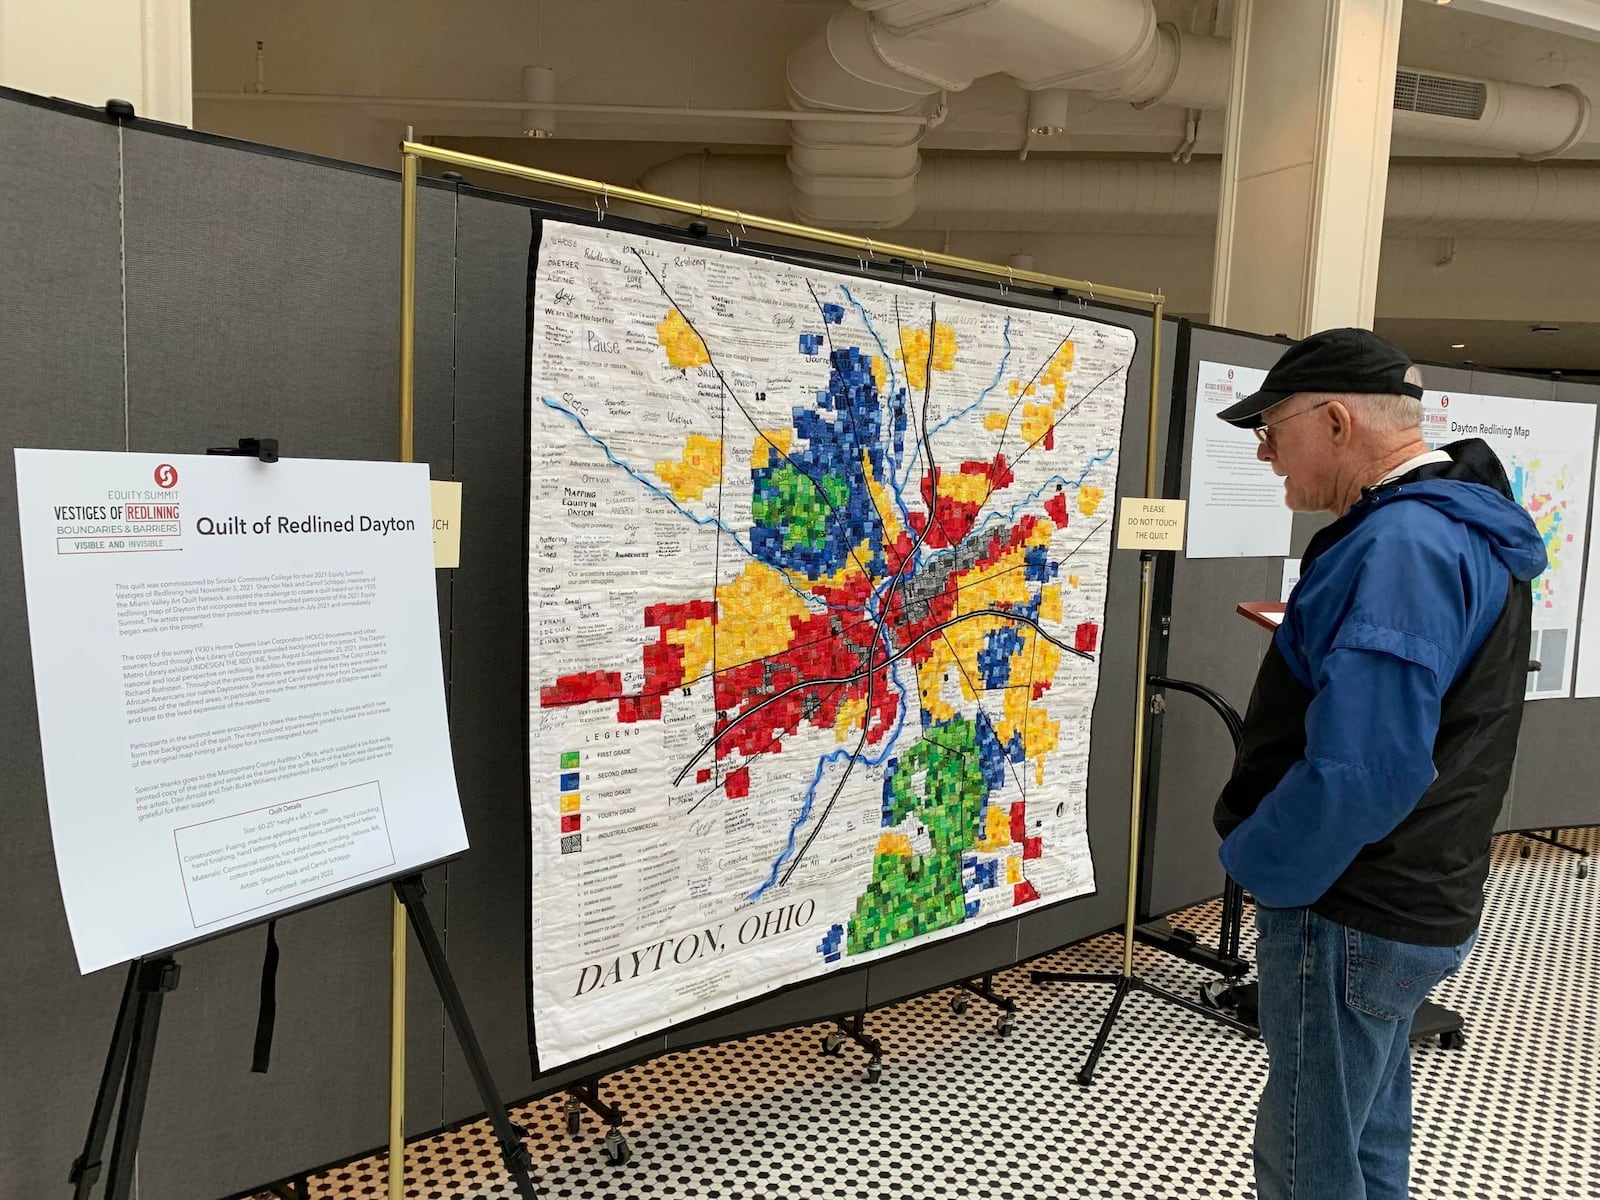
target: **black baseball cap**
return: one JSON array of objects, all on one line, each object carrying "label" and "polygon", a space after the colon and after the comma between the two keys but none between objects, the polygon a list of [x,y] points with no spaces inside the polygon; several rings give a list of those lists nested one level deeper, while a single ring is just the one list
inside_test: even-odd
[{"label": "black baseball cap", "polygon": [[1369,330],[1347,327],[1321,331],[1298,342],[1287,351],[1265,376],[1261,389],[1219,412],[1219,418],[1243,429],[1261,425],[1260,414],[1299,392],[1405,395],[1421,399],[1423,388],[1404,379],[1412,361],[1398,348]]}]

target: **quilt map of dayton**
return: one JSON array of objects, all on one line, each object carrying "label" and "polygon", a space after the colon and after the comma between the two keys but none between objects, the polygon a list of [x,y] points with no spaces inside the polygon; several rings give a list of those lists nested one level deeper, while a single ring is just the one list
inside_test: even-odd
[{"label": "quilt map of dayton", "polygon": [[543,224],[533,302],[528,605],[532,912],[530,993],[539,1066],[546,1070],[829,971],[1094,890],[1085,799],[1126,381],[1135,341],[1130,331],[1068,312],[1031,311],[607,229]]}]

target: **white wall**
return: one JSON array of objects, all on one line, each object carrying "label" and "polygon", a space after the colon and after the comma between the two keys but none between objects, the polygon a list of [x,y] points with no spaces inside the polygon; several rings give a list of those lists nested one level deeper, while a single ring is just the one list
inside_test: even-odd
[{"label": "white wall", "polygon": [[192,124],[190,0],[0,0],[0,85],[98,106],[113,98],[131,102],[140,116],[181,125]]}]

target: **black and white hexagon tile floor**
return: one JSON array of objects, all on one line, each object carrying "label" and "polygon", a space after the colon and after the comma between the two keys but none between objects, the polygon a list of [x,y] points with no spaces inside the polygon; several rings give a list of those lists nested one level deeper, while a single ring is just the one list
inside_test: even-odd
[{"label": "black and white hexagon tile floor", "polygon": [[[559,1200],[689,1197],[945,1198],[1015,1200],[1050,1197],[1226,1198],[1254,1196],[1249,1151],[1255,1101],[1267,1069],[1263,1046],[1144,994],[1129,997],[1090,1089],[1073,1081],[1109,999],[1109,989],[1092,985],[1031,985],[1024,967],[996,976],[995,988],[1020,1004],[1014,1033],[996,1036],[996,1009],[974,997],[961,1015],[953,1011],[954,988],[869,1013],[867,1029],[884,1043],[883,1077],[874,1085],[863,1082],[864,1053],[848,1042],[836,1058],[818,1053],[827,1025],[810,1026],[665,1057],[604,1079],[603,1096],[623,1104],[630,1161],[618,1168],[607,1163],[598,1119],[585,1112],[577,1137],[567,1137],[562,1096],[548,1097],[513,1110],[512,1119],[525,1128],[540,1194]],[[1483,936],[1463,971],[1432,997],[1466,1017],[1464,1048],[1419,1044],[1414,1054],[1415,1137],[1412,1195],[1419,1198],[1600,1198],[1600,828],[1563,833],[1597,857],[1584,879],[1576,856],[1509,835],[1497,839]],[[485,1200],[513,1197],[485,1121],[410,1147],[407,1196],[419,1200]],[[382,1157],[335,1169],[309,1180],[310,1200],[355,1200],[386,1195]],[[1140,946],[1137,971],[1183,995],[1195,995],[1208,972]],[[1116,970],[1120,942],[1110,934],[1032,964],[1068,970]],[[1215,940],[1217,904],[1177,915],[1173,922]],[[1248,916],[1243,955],[1252,950]]]}]

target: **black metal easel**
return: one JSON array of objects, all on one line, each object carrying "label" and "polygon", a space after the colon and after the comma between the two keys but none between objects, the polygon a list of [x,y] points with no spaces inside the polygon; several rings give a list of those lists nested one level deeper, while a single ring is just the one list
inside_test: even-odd
[{"label": "black metal easel", "polygon": [[449,1016],[457,1041],[496,1135],[506,1167],[524,1200],[533,1200],[537,1193],[529,1175],[530,1157],[523,1141],[524,1131],[511,1123],[506,1107],[494,1083],[425,903],[425,886],[419,873],[394,881],[395,892],[406,908],[411,928],[416,936],[441,999]]},{"label": "black metal easel", "polygon": [[118,1115],[105,1194],[106,1200],[127,1200],[132,1180],[134,1159],[143,1117],[163,998],[178,985],[179,967],[169,954],[135,961],[130,964],[110,1048],[98,1090],[83,1153],[73,1162],[69,1175],[76,1200],[87,1200],[104,1164],[101,1158],[110,1129],[114,1105]]},{"label": "black metal easel", "polygon": [[[128,1200],[149,1085],[163,1000],[178,984],[179,968],[170,951],[131,962],[82,1153],[73,1163],[68,1177],[74,1188],[74,1200],[87,1200],[104,1164],[102,1158],[115,1107],[117,1119],[104,1200]],[[499,1143],[502,1157],[522,1200],[536,1200],[538,1193],[529,1175],[530,1159],[521,1130],[513,1124],[495,1085],[425,903],[425,886],[420,872],[392,880],[394,891],[403,905]],[[276,438],[240,438],[236,447],[209,448],[207,454],[255,457],[265,464],[279,461]]]},{"label": "black metal easel", "polygon": [[[170,953],[131,962],[82,1154],[73,1163],[68,1177],[74,1188],[74,1200],[88,1200],[105,1163],[102,1159],[115,1108],[116,1128],[104,1195],[105,1200],[128,1200],[152,1067],[163,998],[177,987],[180,969]],[[498,1140],[503,1160],[523,1200],[534,1200],[538,1194],[529,1175],[530,1161],[521,1130],[512,1123],[496,1088],[426,906],[421,875],[410,875],[392,882],[402,902]]]}]

